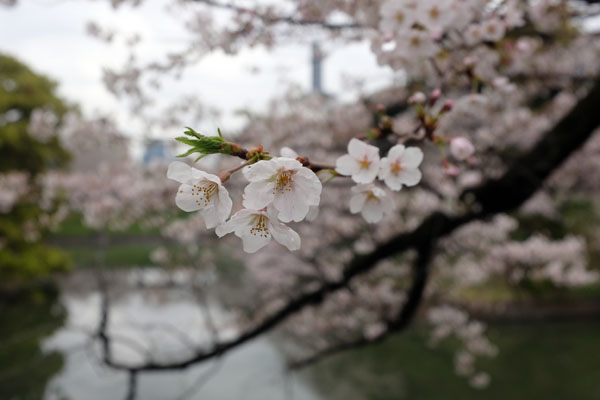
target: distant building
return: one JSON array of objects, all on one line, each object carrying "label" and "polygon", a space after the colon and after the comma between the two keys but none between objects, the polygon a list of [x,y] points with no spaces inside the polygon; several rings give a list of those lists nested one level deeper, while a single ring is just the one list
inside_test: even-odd
[{"label": "distant building", "polygon": [[143,165],[147,166],[154,161],[171,161],[172,157],[170,150],[167,144],[164,140],[153,139],[148,142],[145,149],[142,160]]},{"label": "distant building", "polygon": [[311,46],[312,54],[312,91],[315,93],[324,94],[322,83],[322,64],[324,56],[322,51],[318,42],[314,41]]}]

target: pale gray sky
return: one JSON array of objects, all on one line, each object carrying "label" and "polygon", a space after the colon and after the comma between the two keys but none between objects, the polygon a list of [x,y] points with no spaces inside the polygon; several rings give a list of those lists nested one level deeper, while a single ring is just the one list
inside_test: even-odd
[{"label": "pale gray sky", "polygon": [[[143,39],[138,51],[141,59],[158,59],[169,50],[178,49],[185,45],[187,34],[181,27],[182,23],[165,11],[166,0],[147,1],[139,8],[122,7],[115,11],[107,1],[23,0],[14,8],[0,8],[0,52],[7,52],[23,60],[35,69],[59,81],[61,95],[80,104],[86,114],[107,113],[116,116],[125,133],[136,138],[141,135],[124,108],[104,87],[101,81],[101,66],[122,66],[127,56],[122,35],[114,44],[107,45],[85,34],[86,22],[93,21],[126,34],[140,33]],[[165,80],[161,97],[167,101],[176,98],[179,94],[192,92],[198,95],[202,102],[221,109],[225,112],[219,121],[207,121],[199,128],[205,132],[216,131],[216,127],[236,127],[240,123],[231,117],[232,111],[242,107],[250,107],[257,110],[263,109],[268,100],[285,89],[283,82],[294,82],[310,89],[310,55],[309,44],[285,45],[270,53],[261,48],[246,50],[233,57],[216,52],[207,56],[196,66],[188,71],[181,82]],[[388,85],[395,77],[388,69],[378,67],[366,43],[342,46],[325,43],[325,49],[329,54],[324,67],[324,80],[327,91],[343,98],[344,75],[367,78],[372,89]],[[252,67],[259,67],[260,73],[250,73]],[[165,132],[169,136],[175,133]]]}]

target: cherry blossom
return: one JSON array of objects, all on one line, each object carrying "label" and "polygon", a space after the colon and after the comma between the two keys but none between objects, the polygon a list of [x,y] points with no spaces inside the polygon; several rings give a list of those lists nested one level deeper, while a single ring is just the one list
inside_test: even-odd
[{"label": "cherry blossom", "polygon": [[473,155],[475,150],[473,145],[467,138],[463,137],[456,137],[451,140],[450,145],[450,151],[453,156],[457,159],[462,161],[467,159]]},{"label": "cherry blossom", "polygon": [[357,183],[370,183],[375,179],[379,170],[380,160],[379,153],[379,149],[360,140],[354,138],[350,140],[347,149],[349,153],[338,158],[336,162],[336,171],[340,174],[350,176]]},{"label": "cherry blossom", "polygon": [[177,192],[176,199],[177,206],[184,211],[190,212],[199,210],[204,218],[207,229],[216,227],[220,223],[225,221],[230,214],[232,206],[232,201],[226,188],[222,185],[219,177],[191,167],[182,162],[176,161],[170,164],[167,173],[167,177],[178,182],[182,183]]},{"label": "cherry blossom", "polygon": [[292,229],[277,220],[277,213],[273,208],[269,207],[268,209],[259,211],[247,209],[243,209],[234,214],[229,221],[216,227],[215,233],[220,237],[232,232],[242,239],[244,251],[250,253],[254,253],[268,244],[272,237],[279,243],[285,246],[291,251],[300,249],[301,240],[299,235]]},{"label": "cherry blossom", "polygon": [[395,191],[401,190],[403,185],[410,186],[414,186],[421,180],[422,174],[418,168],[423,159],[423,153],[418,147],[406,147],[403,145],[399,144],[392,147],[389,151],[387,157],[382,158],[379,173],[379,178],[383,180],[389,188]]},{"label": "cherry blossom", "polygon": [[391,213],[395,208],[395,204],[393,200],[386,191],[373,185],[365,184],[360,184],[352,188],[353,195],[350,200],[350,209],[351,213],[355,214],[360,212],[364,219],[370,223],[375,223],[381,221],[384,215]]},{"label": "cherry blossom", "polygon": [[269,160],[263,160],[243,168],[244,177],[251,183],[244,189],[244,207],[257,210],[262,209],[272,203],[275,209],[279,212],[278,217],[283,222],[293,221],[298,222],[304,219],[307,215],[311,206],[318,206],[320,199],[322,185],[316,174],[296,160],[289,158],[282,157]]}]

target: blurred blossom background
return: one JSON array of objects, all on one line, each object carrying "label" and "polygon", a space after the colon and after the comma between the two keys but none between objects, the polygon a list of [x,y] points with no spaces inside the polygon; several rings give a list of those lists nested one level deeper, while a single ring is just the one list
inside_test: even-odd
[{"label": "blurred blossom background", "polygon": [[[402,399],[600,399],[600,129],[600,2],[593,0],[345,0],[218,1],[214,0],[0,0],[0,399],[294,399],[305,400]],[[182,212],[174,201],[180,183],[167,179],[168,164],[177,159],[216,175],[241,163],[224,155],[176,158],[188,149],[174,140],[188,127],[211,137],[220,129],[227,140],[248,148],[260,145],[275,156],[286,146],[311,161],[334,165],[352,138],[370,139],[384,155],[396,142],[419,147],[424,154],[419,185],[391,193],[396,208],[379,223],[370,224],[349,209],[351,182],[340,177],[324,183],[319,209],[310,220],[291,224],[302,240],[301,249],[292,253],[274,241],[256,254],[244,254],[240,240],[232,235],[219,240],[199,214]],[[226,183],[236,210],[241,209],[245,178],[238,172]]]}]

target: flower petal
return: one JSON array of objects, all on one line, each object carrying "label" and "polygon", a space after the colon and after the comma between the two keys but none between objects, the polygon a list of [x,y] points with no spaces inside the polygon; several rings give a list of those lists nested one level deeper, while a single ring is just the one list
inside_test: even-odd
[{"label": "flower petal", "polygon": [[379,160],[375,160],[377,161],[372,162],[368,168],[360,168],[357,172],[352,175],[352,180],[357,183],[370,183],[374,181],[379,171]]},{"label": "flower petal", "polygon": [[362,215],[365,220],[370,223],[374,223],[378,222],[382,220],[384,211],[380,199],[370,199],[365,202],[364,206],[362,209]]},{"label": "flower petal", "polygon": [[319,204],[322,190],[322,183],[314,172],[307,168],[302,167],[296,173],[294,179],[294,183],[308,205],[315,206]]},{"label": "flower petal", "polygon": [[276,221],[272,220],[270,226],[271,232],[275,240],[286,247],[291,251],[294,251],[299,249],[301,245],[301,241],[300,237],[297,232],[285,225]]},{"label": "flower petal", "polygon": [[359,171],[360,167],[358,161],[349,155],[343,155],[336,160],[336,172],[342,175],[350,176]]},{"label": "flower petal", "polygon": [[407,147],[402,156],[402,161],[401,163],[403,168],[408,169],[417,168],[421,163],[423,159],[423,153],[421,149],[417,147]]},{"label": "flower petal", "polygon": [[244,207],[255,210],[261,210],[273,201],[274,197],[274,181],[260,180],[258,181],[254,181],[247,185],[244,191],[243,202]]},{"label": "flower petal", "polygon": [[262,180],[266,180],[270,178],[275,175],[281,164],[275,159],[270,160],[262,160],[250,165],[243,168],[242,171],[246,179],[250,182],[254,182]]},{"label": "flower petal", "polygon": [[304,219],[308,213],[309,209],[309,205],[304,198],[299,196],[298,193],[290,192],[285,192],[274,197],[273,206],[279,211],[278,218],[280,221],[287,222],[293,221],[298,222]]},{"label": "flower petal", "polygon": [[221,186],[218,193],[218,201],[216,205],[216,212],[218,217],[219,223],[224,222],[229,216],[231,212],[232,206],[232,200],[229,195],[227,190],[225,187]]},{"label": "flower petal", "polygon": [[360,193],[353,195],[350,200],[350,210],[352,214],[355,214],[361,211],[364,205],[367,198],[367,193]]},{"label": "flower petal", "polygon": [[193,195],[192,192],[193,187],[187,184],[182,184],[179,188],[176,195],[175,201],[177,206],[183,211],[190,212],[199,210],[203,208],[204,204],[199,201],[197,195]]},{"label": "flower petal", "polygon": [[387,156],[390,160],[394,160],[394,161],[399,158],[401,158],[405,150],[405,146],[401,144],[397,144],[390,148],[388,152]]},{"label": "flower petal", "polygon": [[223,222],[219,220],[219,217],[214,207],[208,207],[210,208],[203,209],[201,212],[205,222],[206,228],[209,229],[215,228],[218,224]]},{"label": "flower petal", "polygon": [[402,171],[398,174],[398,178],[401,183],[407,186],[413,186],[419,183],[422,177],[422,173],[417,169],[407,169]]},{"label": "flower petal", "polygon": [[251,235],[245,235],[241,237],[243,244],[243,248],[245,252],[250,253],[254,253],[261,249],[269,243],[271,239],[271,233],[265,236]]},{"label": "flower petal", "polygon": [[179,161],[170,162],[167,173],[167,177],[172,180],[182,183],[186,183],[192,178],[191,169],[193,168],[183,162]]},{"label": "flower petal", "polygon": [[292,158],[290,159],[295,159],[299,156],[297,152],[292,149],[288,147],[283,147],[280,149],[280,153],[281,157]]},{"label": "flower petal", "polygon": [[230,219],[230,220],[224,223],[217,226],[215,232],[219,238],[229,233],[235,232],[239,232],[250,225],[251,220],[253,219],[256,212],[252,210],[242,209],[234,214]]}]

